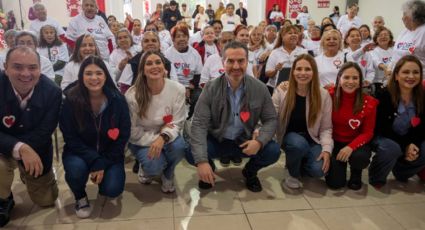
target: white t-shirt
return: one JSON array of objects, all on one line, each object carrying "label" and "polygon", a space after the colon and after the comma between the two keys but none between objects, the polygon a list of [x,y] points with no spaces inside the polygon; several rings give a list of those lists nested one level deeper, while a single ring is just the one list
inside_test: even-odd
[{"label": "white t-shirt", "polygon": [[205,60],[210,56],[214,54],[219,52],[219,51],[216,45],[215,44],[211,45],[208,45],[206,42],[205,45],[205,51],[204,60]]},{"label": "white t-shirt", "polygon": [[272,11],[269,18],[270,19],[274,21],[277,20],[283,20],[284,18],[284,16],[282,12],[280,11]]},{"label": "white t-shirt", "polygon": [[[185,88],[177,82],[166,79],[164,87],[160,93],[152,96],[149,106],[146,112],[146,116],[141,119],[139,115],[139,107],[135,98],[135,88],[133,87],[129,89],[125,95],[129,107],[131,122],[131,135],[129,141],[130,143],[141,146],[150,146],[159,136],[162,131],[170,137],[170,142],[174,141],[180,134],[187,116],[187,111],[185,103]],[[171,114],[172,118],[171,124],[175,124],[173,128],[164,128],[164,122],[163,117]]]},{"label": "white t-shirt", "polygon": [[376,75],[374,80],[372,81],[375,83],[383,83],[384,78],[385,80],[385,75],[383,70],[379,69],[378,65],[383,64],[389,66],[392,61],[392,59],[394,51],[392,47],[391,47],[386,50],[383,49],[377,46],[371,53],[374,66]]},{"label": "white t-shirt", "polygon": [[344,38],[345,35],[351,27],[359,28],[362,24],[361,19],[357,16],[356,16],[350,21],[347,14],[340,17],[340,18],[337,25],[337,29],[340,30]]},{"label": "white t-shirt", "polygon": [[189,38],[189,45],[192,46],[193,46],[194,43],[199,43],[203,40],[201,31],[199,31],[195,33]]},{"label": "white t-shirt", "polygon": [[355,62],[359,65],[362,70],[363,78],[364,81],[369,81],[371,84],[375,78],[375,69],[373,65],[373,60],[372,56],[370,52],[363,53],[362,49],[361,48],[357,49],[359,50],[353,51],[349,48],[345,49],[344,48],[344,52],[347,52],[347,56],[351,56],[354,62]]},{"label": "white t-shirt", "polygon": [[[318,69],[320,83],[322,87],[332,83],[333,84],[337,83],[336,82],[337,74],[339,70],[344,63],[344,52],[340,51],[333,57],[328,57],[323,53],[314,58],[315,59]],[[347,54],[347,61],[351,61],[352,59]]]},{"label": "white t-shirt", "polygon": [[296,19],[300,22],[298,23],[303,26],[305,30],[307,30],[308,20],[312,19],[311,18],[311,17],[309,13],[300,12],[302,13],[299,13]]},{"label": "white t-shirt", "polygon": [[133,34],[132,36],[133,42],[137,45],[141,46],[141,42],[143,38],[143,34],[142,33],[139,35],[135,35]]},{"label": "white t-shirt", "polygon": [[[63,90],[69,85],[74,82],[78,80],[78,74],[80,69],[81,63],[77,63],[73,61],[71,61],[67,63],[64,69],[64,73],[61,85],[62,90]],[[107,63],[109,62],[104,61],[104,62],[107,67],[112,79],[114,82],[115,84],[115,79],[114,72],[115,71],[111,70],[110,65]]]},{"label": "white t-shirt", "polygon": [[40,29],[45,25],[49,25],[53,26],[56,30],[58,36],[66,34],[65,33],[65,32],[59,23],[60,22],[58,22],[52,18],[48,17],[47,16],[45,21],[41,21],[38,19],[33,20],[30,25],[29,30],[35,32],[38,37],[39,37],[40,33]]},{"label": "white t-shirt", "polygon": [[[119,82],[118,81],[121,75],[121,71],[119,69],[119,64],[121,61],[122,60],[127,57],[127,52],[120,48],[115,48],[117,49],[114,49],[110,56],[109,63],[112,69],[114,69],[115,73],[114,74],[116,78],[115,81]],[[132,57],[136,55],[139,51],[140,53],[140,47],[138,46],[133,45],[128,51],[130,52]]]},{"label": "white t-shirt", "polygon": [[221,21],[223,25],[223,31],[233,31],[237,25],[241,24],[240,18],[238,15],[234,14],[231,16],[230,16],[226,14],[222,14],[221,19]]},{"label": "white t-shirt", "polygon": [[303,40],[303,42],[304,48],[308,50],[308,51],[312,51],[315,57],[319,55],[321,53],[320,48],[320,40],[316,41],[310,40]]},{"label": "white t-shirt", "polygon": [[[61,46],[54,46],[50,48],[44,47],[46,48],[38,48],[37,50],[40,55],[50,60],[51,63],[54,64],[58,61],[68,62],[69,60],[69,55],[68,50],[66,44],[63,43]],[[61,69],[56,71],[55,70],[55,74],[62,76],[63,76],[64,72],[64,68]]]},{"label": "white t-shirt", "polygon": [[198,13],[195,18],[195,22],[197,22],[197,28],[199,29],[203,29],[205,25],[207,25],[209,21],[209,17],[206,13],[202,14]]},{"label": "white t-shirt", "polygon": [[221,76],[225,73],[225,71],[223,66],[222,57],[218,54],[220,53],[216,53],[207,58],[202,69],[201,76],[200,84],[204,84]]},{"label": "white t-shirt", "polygon": [[[402,57],[409,54],[415,55],[421,62],[424,67],[425,65],[425,23],[417,28],[413,31],[406,29],[402,31],[396,40],[394,47],[394,54],[392,62],[392,66],[395,66],[396,62]],[[425,75],[425,67],[423,72]]]},{"label": "white t-shirt", "polygon": [[164,30],[158,32],[158,35],[160,39],[161,49],[162,52],[164,52],[170,47],[174,44],[173,43],[170,32],[168,30],[164,29]]},{"label": "white t-shirt", "polygon": [[90,18],[85,17],[83,13],[80,14],[72,18],[69,24],[68,28],[66,32],[66,37],[72,41],[76,41],[78,37],[84,34],[91,34],[94,38],[98,47],[100,52],[100,56],[105,60],[109,60],[109,56],[110,54],[108,46],[108,40],[112,40],[111,41],[114,47],[116,47],[114,35],[113,35],[105,21],[101,17],[96,15],[93,19],[88,19]]},{"label": "white t-shirt", "polygon": [[[188,45],[188,51],[184,53],[181,53],[176,50],[174,46],[172,46],[165,52],[165,56],[171,63],[171,67],[175,71],[171,71],[170,78],[174,80],[175,79],[186,87],[190,87],[190,81],[193,79],[194,75],[201,74],[202,68],[202,63],[201,58],[198,52],[192,47]],[[175,76],[171,76],[171,74],[175,74]]]},{"label": "white t-shirt", "polygon": [[[276,69],[276,67],[279,63],[283,63],[283,68],[291,68],[294,61],[299,55],[308,53],[307,52],[307,50],[303,48],[297,46],[290,54],[282,47],[277,48],[272,51],[267,62],[266,67],[266,71],[271,71]],[[274,88],[276,84],[278,76],[279,76],[279,72],[278,70],[274,78],[269,78],[267,85]]]}]

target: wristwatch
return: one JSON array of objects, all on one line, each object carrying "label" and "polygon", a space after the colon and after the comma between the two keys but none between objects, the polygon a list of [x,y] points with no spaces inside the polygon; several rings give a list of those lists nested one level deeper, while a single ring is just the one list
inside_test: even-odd
[{"label": "wristwatch", "polygon": [[167,134],[163,133],[162,134],[161,132],[160,137],[162,137],[165,143],[168,143],[170,139],[170,138]]}]

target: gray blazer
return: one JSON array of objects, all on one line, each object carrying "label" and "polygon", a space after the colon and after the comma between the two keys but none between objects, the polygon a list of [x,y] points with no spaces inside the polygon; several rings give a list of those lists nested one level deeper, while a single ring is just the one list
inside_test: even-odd
[{"label": "gray blazer", "polygon": [[[220,141],[222,141],[231,109],[231,105],[227,96],[227,79],[223,76],[208,82],[205,86],[197,102],[192,120],[191,133],[191,147],[195,163],[204,162],[208,162],[207,145],[207,134],[211,135]],[[275,133],[277,122],[277,116],[268,90],[264,84],[255,78],[245,75],[244,80],[245,85],[244,88],[245,92],[242,100],[241,111],[249,110],[250,116],[247,122],[243,123],[244,127],[244,131],[237,141],[243,141],[252,139],[252,134],[260,120],[262,125],[259,131],[259,135],[256,140],[260,141],[263,147],[272,139]]]}]

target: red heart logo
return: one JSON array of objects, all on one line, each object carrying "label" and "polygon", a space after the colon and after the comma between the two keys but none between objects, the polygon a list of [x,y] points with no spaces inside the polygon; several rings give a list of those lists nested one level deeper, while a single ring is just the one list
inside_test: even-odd
[{"label": "red heart logo", "polygon": [[245,123],[249,120],[250,116],[250,112],[248,111],[242,111],[244,112],[240,112],[240,116],[241,120]]},{"label": "red heart logo", "polygon": [[360,63],[363,67],[366,67],[367,63],[368,62],[364,59],[362,59]]},{"label": "red heart logo", "polygon": [[188,68],[184,68],[183,71],[184,76],[187,77],[190,73],[190,69]]},{"label": "red heart logo", "polygon": [[182,63],[174,63],[175,68],[178,69],[179,69],[179,68],[181,64]]},{"label": "red heart logo", "polygon": [[119,135],[119,131],[120,132],[118,128],[111,128],[113,129],[109,129],[107,133],[109,138],[110,138],[115,141],[115,139],[116,141]]},{"label": "red heart logo", "polygon": [[415,46],[411,46],[408,50],[409,50],[410,54],[413,54],[415,50]]},{"label": "red heart logo", "polygon": [[338,69],[342,63],[341,60],[337,59],[338,60],[334,60],[333,63]]},{"label": "red heart logo", "polygon": [[13,126],[15,122],[15,117],[16,116],[11,115],[3,117],[2,121],[5,127],[9,128]]},{"label": "red heart logo", "polygon": [[163,115],[163,120],[165,124],[169,124],[170,123],[173,121],[173,115],[169,114],[164,116]]},{"label": "red heart logo", "polygon": [[223,69],[219,69],[219,71],[220,75],[224,74],[225,70]]},{"label": "red heart logo", "polygon": [[410,122],[411,122],[412,127],[416,127],[417,126],[421,123],[421,119],[418,117],[412,117]]},{"label": "red heart logo", "polygon": [[361,123],[359,120],[355,119],[350,119],[349,121],[349,125],[353,130],[359,127]]}]

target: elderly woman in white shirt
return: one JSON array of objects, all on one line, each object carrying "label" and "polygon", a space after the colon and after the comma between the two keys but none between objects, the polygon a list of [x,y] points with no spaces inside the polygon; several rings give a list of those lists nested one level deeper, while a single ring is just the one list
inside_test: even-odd
[{"label": "elderly woman in white shirt", "polygon": [[140,51],[141,47],[135,44],[132,39],[130,32],[126,28],[122,28],[117,32],[116,41],[118,46],[111,54],[109,59],[109,63],[115,71],[115,80],[117,83],[119,79],[124,68],[130,59]]}]

